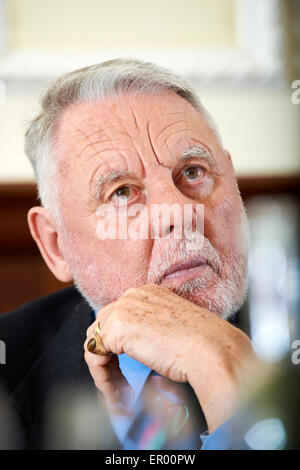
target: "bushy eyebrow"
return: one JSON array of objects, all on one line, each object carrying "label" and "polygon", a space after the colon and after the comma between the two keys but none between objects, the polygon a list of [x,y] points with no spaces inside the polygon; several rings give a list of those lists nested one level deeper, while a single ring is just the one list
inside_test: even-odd
[{"label": "bushy eyebrow", "polygon": [[103,193],[104,189],[104,187],[113,182],[116,182],[120,180],[130,176],[134,176],[130,171],[126,170],[115,170],[111,172],[112,173],[97,178],[95,184],[95,196],[97,199],[100,198]]},{"label": "bushy eyebrow", "polygon": [[[133,173],[127,170],[113,170],[112,172],[106,175],[97,178],[94,187],[94,192],[97,199],[101,198],[103,194],[105,186],[129,177],[136,177]],[[211,168],[217,170],[217,164],[215,159],[209,150],[204,146],[199,146],[197,147],[193,147],[183,152],[183,153],[176,157],[177,162],[191,158],[198,158],[207,162]]]},{"label": "bushy eyebrow", "polygon": [[216,160],[206,146],[201,146],[201,145],[197,147],[193,147],[185,151],[176,158],[177,162],[179,162],[182,160],[186,160],[190,158],[198,158],[203,160],[207,162],[211,168],[216,169],[217,169],[217,164]]}]

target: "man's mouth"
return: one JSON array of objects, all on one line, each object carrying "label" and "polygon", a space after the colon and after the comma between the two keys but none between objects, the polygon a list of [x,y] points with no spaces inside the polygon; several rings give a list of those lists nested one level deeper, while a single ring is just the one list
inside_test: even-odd
[{"label": "man's mouth", "polygon": [[179,281],[186,281],[192,279],[196,277],[200,277],[205,269],[210,265],[207,260],[201,257],[197,257],[187,262],[181,262],[173,264],[172,266],[165,271],[162,281],[174,280]]}]

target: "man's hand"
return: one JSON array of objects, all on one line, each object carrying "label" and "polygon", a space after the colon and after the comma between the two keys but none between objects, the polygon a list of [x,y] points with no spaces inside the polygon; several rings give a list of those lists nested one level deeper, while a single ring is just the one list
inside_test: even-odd
[{"label": "man's hand", "polygon": [[[96,386],[110,402],[117,402],[126,396],[130,387],[119,369],[117,354],[125,353],[148,366],[160,374],[177,382],[189,382],[197,396],[207,421],[210,433],[232,415],[240,397],[241,389],[249,372],[249,368],[254,358],[249,338],[240,330],[215,314],[186,300],[167,289],[156,285],[146,285],[142,287],[129,289],[116,301],[99,310],[96,322],[89,327],[85,344],[85,358]],[[115,354],[111,356],[98,356],[87,351],[87,344],[93,335],[93,330],[100,321],[102,340],[106,349]]]}]

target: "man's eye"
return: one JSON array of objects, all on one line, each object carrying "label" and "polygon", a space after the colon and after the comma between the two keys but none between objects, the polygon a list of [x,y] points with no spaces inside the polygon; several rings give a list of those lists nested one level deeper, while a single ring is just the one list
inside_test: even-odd
[{"label": "man's eye", "polygon": [[127,199],[129,198],[131,194],[131,190],[129,186],[123,186],[114,191],[113,196],[114,198],[121,199]]},{"label": "man's eye", "polygon": [[189,180],[195,180],[199,178],[202,178],[205,174],[205,169],[201,167],[195,166],[191,166],[184,170],[183,174],[185,178],[186,178]]}]

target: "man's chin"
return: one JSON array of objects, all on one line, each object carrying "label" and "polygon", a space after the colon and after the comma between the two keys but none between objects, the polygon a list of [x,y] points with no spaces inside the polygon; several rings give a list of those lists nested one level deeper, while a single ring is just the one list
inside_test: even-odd
[{"label": "man's chin", "polygon": [[199,279],[192,279],[194,280],[176,285],[164,285],[173,292],[200,307],[210,311],[226,319],[233,315],[237,310],[234,306],[232,301],[227,294],[226,290],[218,282],[211,279],[209,283]]},{"label": "man's chin", "polygon": [[204,289],[198,288],[192,289],[188,286],[184,285],[182,285],[175,287],[168,287],[171,291],[200,307],[210,310],[212,305],[211,298],[211,293],[209,288]]}]

